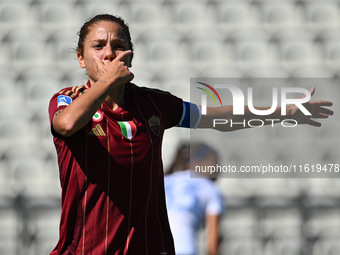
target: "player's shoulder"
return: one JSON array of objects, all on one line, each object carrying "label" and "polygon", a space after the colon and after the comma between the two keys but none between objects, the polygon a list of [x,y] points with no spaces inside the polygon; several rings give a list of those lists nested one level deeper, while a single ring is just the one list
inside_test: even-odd
[{"label": "player's shoulder", "polygon": [[73,99],[77,97],[85,92],[89,89],[88,83],[84,85],[79,86],[67,87],[62,89],[54,95],[58,96],[60,95],[67,96]]},{"label": "player's shoulder", "polygon": [[58,105],[59,105],[59,101],[66,102],[66,105],[70,104],[73,100],[85,92],[86,92],[87,89],[89,89],[89,85],[87,84],[79,86],[66,87],[60,90],[53,95],[50,101],[50,102],[54,102],[56,100],[58,101]]},{"label": "player's shoulder", "polygon": [[168,96],[172,94],[171,93],[167,91],[162,90],[155,88],[141,87],[142,90],[146,93],[152,95],[156,95],[154,96],[160,95],[158,96],[164,95]]},{"label": "player's shoulder", "polygon": [[138,93],[142,92],[146,94],[153,95],[171,95],[171,93],[167,91],[162,90],[157,88],[152,88],[143,86],[139,86],[133,83],[129,83],[127,86],[127,90],[132,92],[136,92]]}]

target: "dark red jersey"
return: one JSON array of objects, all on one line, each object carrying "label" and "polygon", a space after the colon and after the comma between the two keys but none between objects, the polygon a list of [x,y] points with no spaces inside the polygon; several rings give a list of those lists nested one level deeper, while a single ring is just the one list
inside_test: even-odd
[{"label": "dark red jersey", "polygon": [[[127,84],[124,105],[113,112],[104,101],[101,106],[88,124],[69,138],[61,137],[52,129],[54,137],[54,143],[57,151],[62,191],[62,212],[60,226],[60,240],[51,254],[92,254],[96,255],[107,254],[152,254],[174,254],[173,242],[166,211],[161,150],[163,133],[165,129],[177,125],[182,116],[183,104],[182,100],[168,93],[152,89],[138,87],[132,84]],[[52,97],[49,107],[50,122],[58,110],[66,107],[89,88],[89,83],[84,86],[63,89]]]}]

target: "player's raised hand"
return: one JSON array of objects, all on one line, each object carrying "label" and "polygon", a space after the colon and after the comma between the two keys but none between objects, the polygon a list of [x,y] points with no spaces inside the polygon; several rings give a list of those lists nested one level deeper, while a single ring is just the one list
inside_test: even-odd
[{"label": "player's raised hand", "polygon": [[100,77],[105,77],[105,78],[109,77],[113,80],[115,84],[123,84],[128,82],[132,80],[134,77],[133,73],[128,69],[127,60],[132,55],[132,51],[131,50],[127,50],[120,53],[111,61],[107,61],[105,62],[95,55],[94,58],[96,62],[97,68],[97,73],[98,71]]},{"label": "player's raised hand", "polygon": [[[324,100],[316,100],[314,101],[310,101],[302,105],[308,110],[311,115],[304,115],[295,105],[289,106],[290,113],[293,118],[300,124],[308,124],[313,126],[320,127],[321,125],[322,124],[314,119],[323,119],[327,118],[332,115],[333,115],[334,112],[328,108],[334,104],[330,101]],[[315,88],[314,87],[310,89],[311,96],[313,96],[315,92]]]}]

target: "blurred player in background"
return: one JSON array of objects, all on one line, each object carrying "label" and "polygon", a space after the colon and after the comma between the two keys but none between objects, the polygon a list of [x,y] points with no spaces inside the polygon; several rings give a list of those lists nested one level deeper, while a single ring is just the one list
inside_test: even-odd
[{"label": "blurred player in background", "polygon": [[[87,71],[88,81],[85,85],[65,88],[55,94],[50,101],[49,112],[52,133],[58,156],[58,161],[62,191],[62,209],[59,242],[51,254],[159,254],[166,255],[175,254],[173,240],[168,221],[164,190],[164,178],[161,154],[161,147],[164,130],[176,126],[188,128],[203,127],[211,127],[211,118],[233,118],[231,107],[208,108],[206,115],[202,116],[199,106],[186,102],[166,92],[136,86],[130,82],[134,77],[130,70],[133,54],[133,47],[128,26],[120,18],[107,14],[95,16],[83,25],[79,33],[77,55],[80,66]],[[323,102],[308,102],[313,109],[313,117],[326,118],[329,113],[322,106],[330,104]],[[309,118],[303,118],[296,107],[292,106],[289,110],[290,118],[299,119],[299,123],[307,123],[313,125]],[[279,118],[280,109],[276,109],[273,118]]]},{"label": "blurred player in background", "polygon": [[181,255],[198,255],[197,244],[197,235],[200,228],[205,225],[206,229],[206,254],[211,255],[217,255],[219,243],[219,221],[224,208],[223,199],[213,179],[208,178],[212,176],[206,176],[202,173],[195,173],[193,170],[197,164],[202,167],[215,165],[219,162],[217,152],[207,145],[198,143],[194,144],[184,143],[180,145],[174,160],[166,174],[165,179],[165,187],[167,207],[170,225],[174,239],[176,254]]}]

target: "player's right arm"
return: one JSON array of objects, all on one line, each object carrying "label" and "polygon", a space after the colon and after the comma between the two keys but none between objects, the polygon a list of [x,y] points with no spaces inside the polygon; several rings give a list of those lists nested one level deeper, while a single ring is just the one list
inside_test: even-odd
[{"label": "player's right arm", "polygon": [[52,125],[55,132],[64,137],[69,137],[81,129],[87,124],[103,102],[116,86],[129,82],[133,77],[133,75],[124,64],[123,58],[132,53],[129,51],[124,51],[111,62],[105,65],[98,59],[97,61],[98,71],[100,74],[100,78],[96,81],[95,81],[87,92],[77,98],[65,108],[57,111],[52,118]]}]

